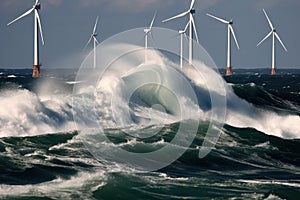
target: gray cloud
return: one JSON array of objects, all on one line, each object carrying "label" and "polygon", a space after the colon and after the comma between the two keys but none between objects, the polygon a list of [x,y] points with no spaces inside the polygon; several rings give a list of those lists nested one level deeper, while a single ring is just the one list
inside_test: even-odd
[{"label": "gray cloud", "polygon": [[[0,3],[0,12],[2,13],[9,14],[13,14],[17,12],[24,11],[27,9],[30,9],[31,7],[35,2],[35,0],[21,0],[23,1],[17,0],[1,0]],[[47,11],[53,7],[55,7],[60,6],[63,2],[63,0],[43,0],[41,1],[42,5],[42,9]]]},{"label": "gray cloud", "polygon": [[292,5],[296,6],[300,6],[300,1],[298,0],[284,0],[286,1],[278,0],[264,0],[262,1],[258,1],[256,4],[256,9],[260,9],[259,10],[263,8],[268,9],[279,6],[287,5],[291,6]]},{"label": "gray cloud", "polygon": [[280,3],[282,2],[279,0],[265,0],[263,1],[259,1],[256,5],[256,9],[260,9],[259,10],[263,8],[268,9],[273,7],[279,4]]},{"label": "gray cloud", "polygon": [[144,11],[148,11],[150,9],[155,9],[159,7],[162,8],[173,4],[171,3],[175,0],[163,0],[165,1],[159,0],[109,0],[79,0],[79,5],[83,7],[91,8],[100,7],[98,8],[106,12],[118,11],[116,12],[120,13],[128,13],[133,14],[140,13]]}]

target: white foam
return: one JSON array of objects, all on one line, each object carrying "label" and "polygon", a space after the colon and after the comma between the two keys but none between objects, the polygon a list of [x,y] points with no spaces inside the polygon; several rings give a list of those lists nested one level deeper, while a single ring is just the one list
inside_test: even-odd
[{"label": "white foam", "polygon": [[69,81],[65,83],[72,85],[78,84],[83,82],[81,81]]},{"label": "white foam", "polygon": [[300,116],[292,115],[280,115],[276,113],[256,108],[249,103],[250,107],[246,110],[242,111],[243,110],[228,110],[228,113],[226,123],[236,127],[245,128],[254,128],[257,130],[267,134],[290,139],[296,138],[300,138]]},{"label": "white foam", "polygon": [[2,92],[0,96],[0,105],[4,105],[0,107],[0,137],[18,136],[22,136],[37,135],[49,133],[55,133],[63,131],[70,131],[75,129],[72,118],[72,109],[67,104],[66,97],[56,96],[55,101],[43,101],[37,96],[33,93],[29,91],[24,89],[25,90],[15,90]]},{"label": "white foam", "polygon": [[275,195],[271,194],[266,198],[263,200],[285,200]]},{"label": "white foam", "polygon": [[253,184],[268,185],[277,185],[288,186],[293,187],[300,188],[300,184],[299,183],[291,182],[282,181],[272,180],[244,180],[242,179],[237,181],[247,183]]},{"label": "white foam", "polygon": [[0,197],[20,197],[33,196],[42,197],[51,196],[52,198],[63,199],[73,199],[75,194],[79,195],[83,199],[88,199],[92,198],[93,192],[103,186],[107,184],[107,176],[104,171],[97,171],[93,172],[81,172],[74,176],[69,179],[58,178],[52,181],[31,185],[30,184],[24,185],[10,185],[0,184]]}]

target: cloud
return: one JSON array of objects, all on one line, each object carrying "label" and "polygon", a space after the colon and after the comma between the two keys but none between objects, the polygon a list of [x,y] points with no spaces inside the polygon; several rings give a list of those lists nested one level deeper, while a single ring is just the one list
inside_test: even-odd
[{"label": "cloud", "polygon": [[[132,14],[140,13],[151,10],[157,10],[164,9],[170,7],[178,6],[183,5],[182,9],[187,9],[190,3],[190,0],[186,0],[185,2],[177,0],[79,0],[79,5],[82,7],[94,8],[96,7],[105,11],[110,12],[115,11],[119,13]],[[195,7],[198,10],[206,9],[215,5],[223,1],[221,0],[196,0]]]},{"label": "cloud", "polygon": [[62,4],[62,0],[46,0],[45,3],[51,5],[56,6],[60,6]]},{"label": "cloud", "polygon": [[200,0],[196,1],[195,6],[195,7],[197,10],[201,10],[206,9],[212,7],[221,2],[221,0],[205,0],[199,1]]},{"label": "cloud", "polygon": [[[0,3],[0,13],[9,14],[14,14],[17,12],[25,11],[26,9],[30,9],[35,2],[35,0],[21,0],[23,1],[17,0],[1,0]],[[43,10],[47,10],[53,7],[55,7],[60,6],[63,2],[63,0],[42,0],[41,2],[42,8]]]},{"label": "cloud", "polygon": [[280,0],[262,0],[264,1],[260,1],[256,4],[256,8],[260,10],[263,8],[267,9],[277,6],[280,2],[281,4]]},{"label": "cloud", "polygon": [[262,0],[257,2],[255,8],[259,10],[261,10],[263,8],[268,9],[276,7],[286,6],[293,7],[291,6],[299,7],[300,5],[300,1],[298,0],[284,0],[286,1],[278,0]]},{"label": "cloud", "polygon": [[[41,0],[42,9],[46,12],[56,7],[66,6],[78,9],[78,8],[91,9],[97,9],[103,12],[117,12],[121,14],[136,14],[141,13],[147,11],[151,11],[169,8],[182,5],[184,10],[184,7],[189,5],[189,0],[185,1],[185,2],[177,0],[71,0]],[[35,0],[0,0],[0,13],[13,14],[17,12],[28,9],[34,4]],[[203,9],[214,6],[222,0],[198,0],[195,5],[196,9]]]},{"label": "cloud", "polygon": [[15,10],[21,9],[23,8],[24,10],[24,5],[26,5],[26,1],[23,1],[19,2],[15,0],[4,0],[0,1],[0,12],[3,13],[14,13],[17,11]]},{"label": "cloud", "polygon": [[79,5],[83,7],[99,7],[99,9],[103,9],[102,10],[111,12],[112,11],[116,11],[119,13],[132,13],[132,14],[136,13],[140,13],[147,10],[155,8],[155,9],[164,7],[171,4],[174,0],[163,0],[165,1],[159,0],[79,0]]}]

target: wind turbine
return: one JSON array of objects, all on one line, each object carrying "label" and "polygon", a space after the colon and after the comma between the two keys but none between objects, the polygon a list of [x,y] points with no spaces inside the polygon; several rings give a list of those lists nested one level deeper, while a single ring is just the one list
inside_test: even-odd
[{"label": "wind turbine", "polygon": [[171,20],[185,16],[189,14],[190,19],[189,20],[189,32],[190,36],[189,41],[189,65],[192,65],[193,49],[193,31],[194,31],[196,38],[196,40],[199,44],[198,36],[197,32],[193,15],[194,15],[196,11],[195,10],[194,8],[195,0],[192,0],[190,6],[190,8],[186,11],[177,15],[162,21],[162,22],[166,22]]},{"label": "wind turbine", "polygon": [[96,47],[98,43],[99,45],[99,43],[96,37],[98,36],[96,35],[98,35],[96,31],[97,29],[97,27],[99,16],[97,16],[96,21],[94,26],[93,31],[90,38],[87,43],[85,47],[86,48],[90,43],[93,38],[94,48],[94,62],[93,67],[95,70],[96,66]]},{"label": "wind turbine", "polygon": [[41,22],[38,9],[39,11],[41,7],[39,0],[36,0],[36,1],[32,8],[27,11],[23,14],[6,25],[8,26],[22,18],[34,12],[34,53],[33,72],[32,77],[39,77],[40,75],[40,68],[41,64],[39,62],[39,39],[38,32],[40,32],[40,34],[42,41],[43,46],[44,44],[43,33],[42,29]]},{"label": "wind turbine", "polygon": [[180,30],[178,31],[180,35],[180,66],[182,70],[183,67],[183,36],[184,36],[189,25],[189,22],[188,22],[184,30]]},{"label": "wind turbine", "polygon": [[262,43],[269,37],[272,35],[272,69],[271,74],[274,75],[276,74],[275,61],[276,63],[275,52],[275,37],[276,37],[282,46],[285,51],[287,52],[287,49],[284,44],[280,38],[267,14],[265,10],[263,8],[263,11],[268,22],[271,29],[270,33],[267,34],[266,37],[261,40],[257,45],[258,46]]},{"label": "wind turbine", "polygon": [[145,62],[147,62],[147,58],[148,42],[148,37],[149,33],[152,37],[152,34],[151,33],[152,29],[155,19],[157,12],[155,12],[155,13],[149,27],[144,29],[145,35]]},{"label": "wind turbine", "polygon": [[236,45],[238,49],[240,48],[234,32],[234,30],[232,26],[233,25],[233,21],[232,19],[229,21],[223,19],[212,15],[210,14],[208,14],[206,15],[217,20],[223,23],[228,25],[228,33],[227,56],[226,77],[232,75],[231,58],[231,33],[235,41]]}]

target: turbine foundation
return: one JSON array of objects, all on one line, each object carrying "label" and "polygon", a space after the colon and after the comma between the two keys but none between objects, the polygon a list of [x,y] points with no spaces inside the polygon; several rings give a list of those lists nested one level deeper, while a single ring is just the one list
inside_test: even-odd
[{"label": "turbine foundation", "polygon": [[32,77],[35,78],[40,77],[40,66],[42,65],[33,65],[33,70]]},{"label": "turbine foundation", "polygon": [[275,75],[276,73],[276,69],[274,68],[272,68],[271,75]]},{"label": "turbine foundation", "polygon": [[226,76],[231,76],[232,74],[232,68],[229,66],[227,66],[226,69]]}]

